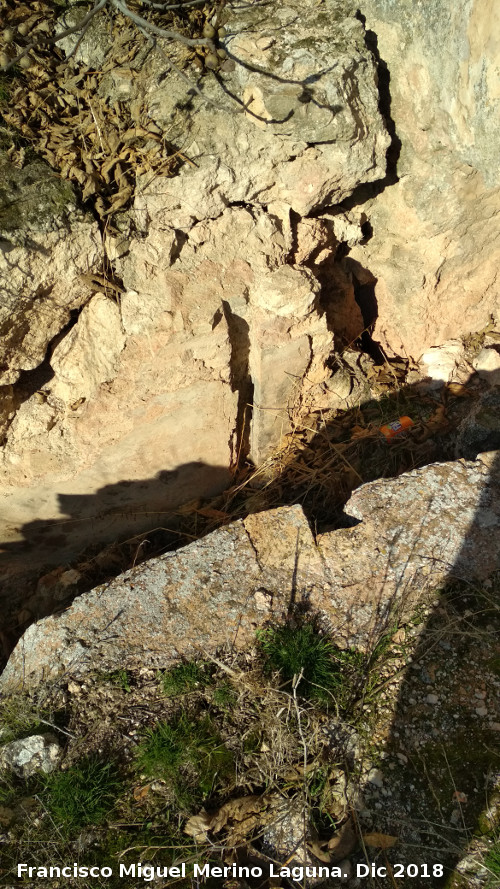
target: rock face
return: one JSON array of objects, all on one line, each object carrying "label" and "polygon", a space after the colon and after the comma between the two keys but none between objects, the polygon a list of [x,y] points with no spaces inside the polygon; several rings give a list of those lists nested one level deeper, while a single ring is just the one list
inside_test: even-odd
[{"label": "rock face", "polygon": [[399,159],[384,191],[366,201],[364,208],[374,233],[367,245],[353,248],[351,255],[375,276],[378,313],[375,336],[398,354],[405,352],[417,359],[427,348],[486,326],[492,313],[498,319],[498,266],[500,257],[499,170],[497,155],[500,97],[498,74],[500,63],[500,10],[493,0],[442,0],[438,3],[415,4],[409,0],[366,0],[361,8],[382,62],[381,81],[385,107],[395,125],[395,148],[400,147]]},{"label": "rock face", "polygon": [[165,190],[160,183],[149,188],[147,193],[162,192],[164,217],[173,227],[187,229],[195,220],[218,217],[230,203],[243,202],[262,207],[281,203],[302,217],[320,208],[340,203],[360,184],[384,178],[390,138],[378,107],[378,85],[374,58],[366,46],[364,28],[354,14],[356,9],[338,0],[327,0],[319,6],[288,0],[283,4],[250,4],[235,11],[228,22],[224,46],[228,54],[237,63],[222,92],[214,79],[207,82],[203,92],[208,102],[193,98],[197,113],[190,118],[186,137],[186,115],[179,109],[185,97],[185,85],[181,80],[149,85],[148,113],[174,140],[182,135],[187,155],[196,161],[198,168],[187,164]]},{"label": "rock face", "polygon": [[182,654],[190,658],[225,645],[240,647],[251,645],[257,627],[274,618],[281,619],[293,605],[304,602],[324,616],[340,645],[370,646],[398,614],[408,616],[422,596],[438,589],[450,576],[482,581],[500,568],[500,477],[498,455],[490,453],[473,463],[436,464],[395,479],[371,483],[356,490],[345,511],[357,525],[320,535],[316,543],[300,507],[286,507],[247,517],[175,552],[153,560],[76,599],[67,611],[44,619],[28,628],[14,651],[0,680],[0,692],[17,688],[21,682],[34,687],[44,679],[67,677],[98,669],[135,668],[146,665],[166,667]]},{"label": "rock face", "polygon": [[[226,487],[238,456],[247,455],[260,464],[289,428],[289,412],[307,408],[311,388],[328,375],[325,365],[339,332],[356,337],[364,325],[351,286],[332,287],[320,306],[321,283],[308,258],[331,255],[343,237],[362,238],[359,217],[332,213],[297,230],[297,218],[343,200],[360,184],[384,178],[389,137],[380,111],[375,58],[366,47],[362,23],[338,0],[304,6],[297,0],[281,4],[250,4],[237,11],[227,25],[226,50],[237,63],[221,89],[214,77],[204,80],[203,95],[191,97],[192,114],[186,111],[186,84],[172,75],[164,79],[165,62],[155,55],[138,88],[148,116],[171,142],[180,141],[187,161],[175,178],[144,175],[138,184],[134,207],[121,227],[124,233],[107,234],[102,249],[125,288],[118,298],[113,290],[100,293],[83,285],[79,273],[97,267],[97,233],[94,226],[85,230],[85,247],[76,229],[43,236],[45,247],[20,246],[4,257],[13,301],[24,308],[9,329],[12,343],[21,343],[14,359],[7,354],[4,381],[14,386],[0,467],[0,538],[4,544],[3,577],[69,559],[90,542],[105,542],[158,525],[181,504],[196,497],[208,497]],[[19,392],[18,371],[40,365],[50,343],[45,379]],[[61,330],[75,308],[71,330]]]},{"label": "rock face", "polygon": [[97,223],[77,210],[75,196],[71,185],[65,183],[42,162],[32,161],[21,170],[12,165],[5,151],[0,152],[0,388],[16,382],[20,372],[37,368],[44,360],[49,343],[70,320],[71,312],[82,306],[88,298],[88,288],[79,277],[98,261],[102,247]]},{"label": "rock face", "polygon": [[[433,359],[432,346],[456,342],[462,334],[482,329],[498,310],[497,270],[500,258],[499,188],[496,133],[500,96],[494,76],[498,65],[497,10],[492,0],[443,0],[438,4],[366,0],[361,15],[350,1],[231,4],[223,43],[234,71],[201,79],[200,92],[187,93],[185,81],[172,72],[165,78],[165,58],[153,52],[140,77],[108,75],[99,87],[110,101],[132,102],[170,143],[181,146],[184,163],[175,177],[138,175],[134,204],[101,239],[96,223],[76,211],[72,190],[36,163],[17,171],[1,157],[3,183],[0,190],[0,273],[5,294],[0,309],[0,379],[4,405],[0,428],[4,445],[0,465],[0,533],[3,575],[9,587],[15,577],[71,559],[89,543],[103,543],[164,524],[185,501],[211,496],[226,486],[239,456],[262,463],[301,413],[317,402],[332,350],[353,342],[368,327],[390,352]],[[97,67],[109,37],[107,30],[100,42],[88,33],[77,58]],[[96,290],[81,275],[110,268],[124,288]],[[339,374],[328,394],[328,407],[342,406],[344,395]],[[486,373],[497,372],[497,353],[490,350],[481,360]]]}]

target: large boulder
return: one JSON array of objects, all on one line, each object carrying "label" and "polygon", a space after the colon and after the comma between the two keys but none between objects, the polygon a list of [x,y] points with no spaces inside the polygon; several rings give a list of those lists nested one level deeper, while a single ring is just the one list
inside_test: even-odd
[{"label": "large boulder", "polygon": [[167,667],[181,656],[194,657],[215,651],[222,646],[251,646],[257,628],[271,619],[282,619],[294,606],[305,605],[323,616],[341,646],[369,647],[397,620],[408,618],[415,607],[436,593],[449,578],[484,581],[500,568],[500,476],[498,454],[491,453],[474,462],[435,464],[391,480],[382,480],[364,485],[355,492],[345,508],[352,526],[320,535],[316,542],[300,506],[285,507],[246,517],[173,553],[153,559],[80,597],[64,612],[45,618],[29,628],[16,647],[0,680],[0,691],[14,690],[22,685],[35,686],[48,679],[62,680],[98,669]]}]

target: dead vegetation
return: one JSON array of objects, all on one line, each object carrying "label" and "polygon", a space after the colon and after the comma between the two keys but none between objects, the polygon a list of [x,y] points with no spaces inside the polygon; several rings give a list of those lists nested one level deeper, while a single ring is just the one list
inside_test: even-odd
[{"label": "dead vegetation", "polygon": [[[10,130],[11,145],[6,154],[13,163],[22,167],[29,147],[45,159],[61,176],[75,185],[83,203],[91,206],[103,224],[130,205],[141,177],[173,176],[181,164],[190,161],[168,141],[168,137],[148,116],[143,97],[133,86],[159,40],[177,45],[178,64],[161,50],[164,66],[186,81],[186,91],[201,93],[197,80],[200,72],[193,63],[198,60],[202,72],[229,63],[217,42],[217,31],[210,22],[214,20],[222,34],[223,3],[214,4],[194,2],[144,4],[140,0],[129,7],[119,0],[102,0],[91,8],[41,0],[28,4],[2,0],[2,17],[7,26],[0,37],[3,48],[0,59],[0,114]],[[94,40],[103,43],[105,60],[98,68],[75,61],[75,51],[92,27]],[[119,83],[133,96],[119,99]],[[75,44],[70,52],[64,41],[73,35]],[[194,71],[194,76],[184,73],[185,66]]]},{"label": "dead vegetation", "polygon": [[[84,843],[86,860],[99,862],[130,863],[137,861],[175,865],[181,861],[260,862],[262,867],[282,861],[332,864],[348,856],[358,845],[357,819],[350,800],[352,779],[359,775],[361,747],[353,723],[360,690],[346,656],[306,618],[290,622],[286,639],[277,636],[281,628],[270,629],[271,636],[257,641],[254,651],[236,656],[227,650],[214,659],[183,663],[166,673],[121,671],[77,681],[67,677],[52,688],[45,699],[44,713],[51,712],[51,724],[64,726],[66,749],[62,772],[30,783],[2,781],[3,816],[9,829],[10,868],[19,860],[42,866],[48,862],[73,856],[77,845]],[[316,648],[324,651],[321,671],[308,656],[314,635]],[[366,834],[365,843],[389,847],[389,840]],[[321,679],[326,696],[317,701],[314,679]],[[40,707],[33,708],[33,730],[40,730]],[[289,668],[303,659],[304,667],[290,679]],[[340,718],[349,714],[349,720],[340,732]],[[281,668],[273,671],[279,649]],[[26,820],[27,798],[32,808]]]},{"label": "dead vegetation", "polygon": [[[27,695],[2,701],[3,721],[11,725],[9,737],[43,731],[49,724],[64,746],[63,767],[45,778],[22,779],[0,776],[0,817],[4,832],[2,880],[11,881],[18,861],[39,867],[70,861],[112,868],[112,878],[52,880],[49,886],[120,886],[119,867],[141,862],[145,868],[187,866],[186,879],[158,879],[156,884],[193,887],[192,865],[258,867],[264,872],[261,880],[229,876],[221,881],[203,880],[207,886],[270,888],[269,868],[283,869],[280,886],[292,887],[311,883],[299,868],[340,868],[352,876],[359,864],[389,868],[385,877],[366,874],[371,889],[405,886],[425,887],[435,865],[433,886],[494,888],[498,832],[498,761],[493,730],[475,715],[477,687],[484,688],[488,708],[498,685],[498,654],[493,646],[499,617],[495,589],[481,590],[462,585],[443,593],[438,610],[430,603],[405,626],[395,626],[362,658],[335,649],[335,635],[324,636],[307,613],[291,615],[286,625],[273,627],[246,654],[220,650],[216,656],[178,664],[167,672],[148,670],[95,674],[81,679],[66,676],[34,698]],[[324,654],[320,671],[324,697],[313,694],[317,668],[308,655],[313,638]],[[411,863],[418,870],[401,880],[395,878],[397,862]],[[443,702],[439,709],[427,702],[429,676]],[[301,661],[304,666],[291,677],[290,670]],[[338,885],[338,880],[322,879],[322,885]],[[453,867],[462,858],[462,871]]]}]

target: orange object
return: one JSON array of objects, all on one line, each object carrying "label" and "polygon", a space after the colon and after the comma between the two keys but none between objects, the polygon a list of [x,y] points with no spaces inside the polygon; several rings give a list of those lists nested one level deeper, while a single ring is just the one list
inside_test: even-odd
[{"label": "orange object", "polygon": [[414,424],[410,417],[406,416],[402,416],[397,420],[382,426],[380,430],[386,438],[388,440],[390,440],[400,433],[405,431],[413,426]]}]

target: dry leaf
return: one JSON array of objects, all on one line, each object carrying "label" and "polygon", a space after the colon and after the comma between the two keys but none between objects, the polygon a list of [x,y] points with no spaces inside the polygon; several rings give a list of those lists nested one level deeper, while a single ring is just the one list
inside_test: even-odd
[{"label": "dry leaf", "polygon": [[120,163],[117,163],[115,169],[114,173],[114,177],[120,189],[124,189],[129,186],[129,182],[127,178],[127,175]]},{"label": "dry leaf", "polygon": [[309,852],[315,857],[321,861],[327,864],[331,863],[331,855],[324,849],[325,843],[321,843],[316,840],[308,841],[306,845]]},{"label": "dry leaf", "polygon": [[304,770],[303,764],[295,764],[291,770],[287,771],[283,776],[284,781],[292,781],[303,780],[305,774],[309,774],[317,769],[317,763],[313,762],[308,764]]},{"label": "dry leaf", "polygon": [[367,427],[361,427],[356,425],[352,427],[351,434],[351,441],[358,440],[376,435],[377,435],[377,431],[372,428],[371,426]]},{"label": "dry leaf", "polygon": [[187,822],[184,828],[184,832],[199,842],[206,842],[208,839],[207,832],[210,828],[210,816],[205,812],[203,811],[199,814],[191,817]]},{"label": "dry leaf", "polygon": [[85,183],[87,178],[86,174],[80,169],[74,165],[70,167],[68,173],[68,177],[75,179],[81,186]]},{"label": "dry leaf", "polygon": [[222,806],[212,817],[210,825],[210,829],[215,833],[219,832],[230,821],[242,821],[249,815],[261,812],[265,806],[264,798],[253,795],[232,800]]},{"label": "dry leaf", "polygon": [[134,788],[133,793],[134,799],[138,802],[143,802],[148,795],[151,788],[151,784],[146,784],[148,785],[138,786]]},{"label": "dry leaf", "polygon": [[117,162],[118,158],[114,156],[109,158],[102,164],[100,172],[107,184],[111,183],[111,177],[109,174],[110,172]]},{"label": "dry leaf", "polygon": [[224,519],[228,518],[228,514],[220,510],[208,507],[204,507],[196,511],[202,516],[219,520],[220,519],[224,520]]},{"label": "dry leaf", "polygon": [[97,193],[98,187],[98,182],[97,177],[89,176],[85,184],[82,195],[82,200],[85,201],[92,195]]},{"label": "dry leaf", "polygon": [[152,136],[147,130],[140,126],[136,126],[136,127],[126,130],[122,137],[122,142],[126,143],[131,141],[141,136]]},{"label": "dry leaf", "polygon": [[393,847],[397,842],[398,838],[393,836],[375,832],[363,835],[363,840],[366,846],[373,848],[378,848],[383,850],[387,850]]},{"label": "dry leaf", "polygon": [[111,153],[115,153],[120,145],[121,141],[120,137],[116,131],[112,130],[108,130],[105,135],[105,137]]},{"label": "dry leaf", "polygon": [[345,824],[331,838],[328,843],[328,847],[331,853],[333,859],[338,861],[349,856],[357,845],[357,834],[352,820],[350,817]]},{"label": "dry leaf", "polygon": [[103,215],[106,216],[110,214],[115,212],[123,207],[129,200],[132,197],[134,189],[130,186],[120,190],[117,194],[113,196],[110,207],[107,209]]},{"label": "dry leaf", "polygon": [[448,393],[456,397],[467,397],[473,394],[465,385],[456,382],[452,382],[447,384],[446,388]]},{"label": "dry leaf", "polygon": [[449,428],[450,424],[446,416],[446,409],[445,405],[439,405],[433,413],[423,425],[423,434],[417,439],[421,442],[426,440],[437,432],[445,430]]}]

